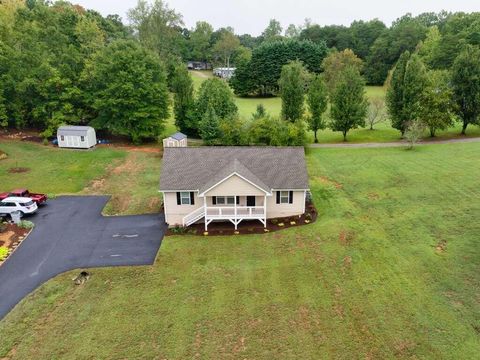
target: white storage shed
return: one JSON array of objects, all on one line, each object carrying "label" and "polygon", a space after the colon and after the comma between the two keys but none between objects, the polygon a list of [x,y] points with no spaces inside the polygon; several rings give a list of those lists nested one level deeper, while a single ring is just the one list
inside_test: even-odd
[{"label": "white storage shed", "polygon": [[94,128],[87,126],[62,126],[58,128],[57,133],[58,146],[64,148],[72,148],[87,149],[91,148],[95,146],[97,142],[95,130]]},{"label": "white storage shed", "polygon": [[178,132],[164,139],[163,140],[163,146],[164,148],[169,147],[187,147],[188,143],[187,142],[187,136],[180,132]]}]

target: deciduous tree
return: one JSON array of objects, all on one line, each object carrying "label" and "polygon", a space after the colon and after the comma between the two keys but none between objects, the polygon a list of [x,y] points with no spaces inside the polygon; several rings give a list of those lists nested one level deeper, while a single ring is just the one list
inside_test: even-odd
[{"label": "deciduous tree", "polygon": [[455,60],[452,70],[452,81],[454,100],[456,104],[456,112],[462,122],[462,134],[466,133],[467,126],[470,124],[475,124],[479,123],[480,111],[480,47],[468,46],[461,52]]},{"label": "deciduous tree", "polygon": [[322,62],[323,74],[325,81],[327,87],[330,94],[334,94],[333,93],[339,80],[342,76],[344,70],[348,67],[354,67],[360,72],[362,69],[363,64],[361,59],[356,56],[351,49],[346,49],[340,52],[336,51],[332,51]]},{"label": "deciduous tree", "polygon": [[318,143],[317,132],[326,128],[326,122],[324,118],[324,113],[326,112],[328,105],[328,92],[325,84],[323,78],[319,75],[315,75],[310,83],[307,94],[307,102],[309,109],[310,114],[308,118],[309,127],[314,133],[314,138],[315,143]]},{"label": "deciduous tree", "polygon": [[198,92],[195,109],[200,121],[210,105],[214,109],[217,116],[221,119],[226,119],[236,114],[238,109],[237,109],[232,92],[227,84],[223,81],[217,78],[212,78],[203,82]]},{"label": "deciduous tree", "polygon": [[279,82],[280,92],[280,96],[282,100],[282,116],[286,121],[294,122],[302,118],[304,113],[305,91],[306,84],[308,73],[301,62],[297,61],[292,62],[283,66]]},{"label": "deciduous tree", "polygon": [[445,130],[453,124],[454,115],[453,110],[453,95],[452,90],[449,84],[450,77],[447,71],[441,70],[432,70],[427,73],[427,83],[421,95],[419,114],[419,118],[429,129],[431,137],[435,136],[437,130]]},{"label": "deciduous tree", "polygon": [[367,111],[368,103],[365,97],[365,82],[356,67],[352,66],[344,69],[342,76],[335,90],[332,98],[331,113],[331,121],[330,126],[333,131],[341,131],[343,136],[345,142],[347,133],[352,129],[365,126],[365,118]]},{"label": "deciduous tree", "polygon": [[141,47],[136,41],[120,40],[111,44],[96,54],[88,63],[83,76],[88,85],[90,103],[97,115],[93,123],[96,127],[108,130],[113,134],[129,136],[136,144],[145,138],[151,138],[159,136],[163,130],[165,121],[168,116],[169,100],[165,72],[158,57],[153,53]]}]

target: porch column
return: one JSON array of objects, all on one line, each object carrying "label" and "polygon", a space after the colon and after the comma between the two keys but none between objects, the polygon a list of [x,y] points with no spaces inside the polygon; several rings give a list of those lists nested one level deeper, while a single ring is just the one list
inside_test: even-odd
[{"label": "porch column", "polygon": [[267,226],[266,223],[267,225],[266,219],[267,221],[266,216],[266,209],[267,201],[267,197],[265,194],[264,199],[264,228],[268,227]]},{"label": "porch column", "polygon": [[207,211],[206,200],[206,196],[204,196],[204,217],[205,225],[205,229],[206,233],[208,231],[207,218]]},{"label": "porch column", "polygon": [[235,229],[236,231],[238,227],[237,218],[237,196],[234,196],[234,215],[235,225]]}]

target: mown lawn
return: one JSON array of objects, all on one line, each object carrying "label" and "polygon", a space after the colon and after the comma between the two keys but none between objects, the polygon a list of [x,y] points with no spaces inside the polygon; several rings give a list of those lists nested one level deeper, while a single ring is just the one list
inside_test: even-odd
[{"label": "mown lawn", "polygon": [[480,176],[479,143],[426,146],[410,151],[400,148],[370,149],[310,149],[307,158],[313,195],[320,213],[319,221],[308,226],[265,235],[229,237],[170,237],[165,239],[155,265],[151,267],[92,270],[92,278],[83,286],[73,286],[71,272],[52,280],[23,302],[0,323],[0,357],[9,355],[10,359],[122,359],[185,358],[222,359],[228,358],[285,359],[292,358],[384,359],[388,358],[473,359],[480,353],[480,246],[478,241],[480,205]]},{"label": "mown lawn", "polygon": [[[33,191],[42,192],[54,195],[77,193],[87,186],[92,179],[102,176],[108,167],[120,163],[126,156],[125,151],[103,148],[87,151],[60,149],[28,142],[12,141],[6,141],[2,140],[0,144],[0,150],[7,154],[8,158],[0,161],[0,192],[9,191],[15,188],[27,188]],[[22,173],[10,173],[10,168],[25,168],[29,171]]]}]

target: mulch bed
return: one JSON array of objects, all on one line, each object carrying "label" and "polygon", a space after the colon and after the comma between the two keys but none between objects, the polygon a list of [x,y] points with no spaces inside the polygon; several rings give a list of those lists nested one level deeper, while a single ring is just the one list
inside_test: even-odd
[{"label": "mulch bed", "polygon": [[[315,207],[312,203],[307,203],[305,214],[298,216],[294,216],[283,218],[267,219],[267,231],[261,222],[257,220],[242,221],[238,226],[237,232],[235,232],[234,226],[230,221],[220,222],[213,222],[208,225],[208,236],[244,235],[253,234],[261,234],[278,231],[294,227],[304,226],[313,223],[317,220],[318,213]],[[171,228],[167,230],[166,236],[185,235],[194,235],[192,236],[204,235],[204,223],[197,223],[185,228]]]},{"label": "mulch bed", "polygon": [[[9,249],[10,253],[16,248],[20,245],[21,241],[23,241],[30,231],[30,229],[25,229],[18,226],[14,224],[4,224],[0,223],[0,247],[5,247]],[[0,266],[6,259],[3,261],[0,260]]]}]

